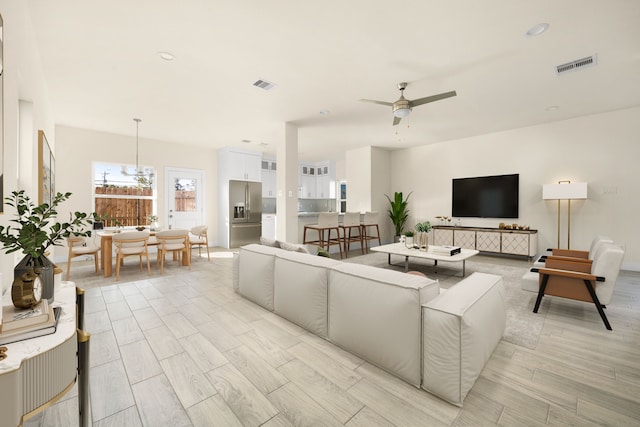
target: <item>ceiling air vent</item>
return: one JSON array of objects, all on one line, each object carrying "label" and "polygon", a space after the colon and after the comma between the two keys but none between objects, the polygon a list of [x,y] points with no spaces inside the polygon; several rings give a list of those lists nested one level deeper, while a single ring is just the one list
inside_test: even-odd
[{"label": "ceiling air vent", "polygon": [[556,66],[556,74],[561,75],[568,72],[577,71],[577,70],[593,66],[597,64],[596,56],[595,54],[590,56],[572,61],[567,63]]},{"label": "ceiling air vent", "polygon": [[266,90],[270,90],[275,87],[276,87],[276,84],[269,82],[265,80],[258,80],[254,82],[253,85],[259,88]]}]

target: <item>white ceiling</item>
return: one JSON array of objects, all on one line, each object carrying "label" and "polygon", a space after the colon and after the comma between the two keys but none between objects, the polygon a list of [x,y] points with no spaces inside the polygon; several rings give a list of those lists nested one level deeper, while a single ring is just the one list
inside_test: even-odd
[{"label": "white ceiling", "polygon": [[[181,0],[118,0],[102,1],[70,0],[27,0],[51,102],[57,124],[135,136],[134,116],[142,119],[139,137],[214,147],[233,145],[273,152],[287,121],[299,125],[299,151],[306,160],[334,158],[346,149],[370,145],[394,149],[437,142],[640,105],[640,2],[636,0],[471,0],[441,1],[327,0],[316,2],[300,0]],[[410,82],[404,94],[409,100],[456,89],[458,96],[418,107],[399,126],[392,126],[391,108],[357,101],[364,98],[394,102],[398,97],[397,82]],[[556,77],[554,66],[597,53],[598,66]],[[537,37],[526,37],[524,32],[540,22],[550,23],[549,31]],[[267,92],[252,85],[258,78],[274,82],[279,86]],[[176,56],[172,62],[163,61],[157,53],[165,50]]]}]

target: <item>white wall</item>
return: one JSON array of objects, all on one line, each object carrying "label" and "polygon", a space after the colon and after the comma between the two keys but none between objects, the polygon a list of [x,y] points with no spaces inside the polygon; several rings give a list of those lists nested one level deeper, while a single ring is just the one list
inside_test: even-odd
[{"label": "white wall", "polygon": [[[94,212],[92,201],[92,165],[94,161],[135,165],[135,128],[132,120],[132,136],[126,136],[62,126],[56,126],[56,191],[73,193],[72,197],[60,207],[58,214],[62,215],[72,211]],[[165,218],[165,190],[164,167],[173,167],[203,170],[205,183],[204,191],[205,213],[205,223],[209,225],[209,240],[212,245],[217,241],[217,213],[215,208],[217,197],[216,150],[180,144],[175,144],[139,138],[139,165],[155,167],[157,177],[157,212],[160,219]],[[55,261],[66,260],[66,251],[62,248],[56,248]]]},{"label": "white wall", "polygon": [[[45,130],[53,150],[55,146],[54,129],[54,119],[49,104],[48,97],[34,40],[32,26],[28,16],[26,3],[12,0],[0,0],[0,12],[3,18],[3,127],[2,131],[3,143],[3,168],[4,196],[16,190],[24,189],[33,200],[37,200],[37,167],[32,165],[37,165],[37,129]],[[0,271],[2,275],[1,287],[3,291],[9,288],[13,279],[13,266],[23,255],[19,253],[7,255],[0,250]],[[26,101],[30,104],[28,122],[30,126],[19,127],[19,100]],[[0,224],[7,226],[13,217],[12,208],[5,206],[5,213],[0,215]],[[18,155],[19,151],[30,158],[25,162],[31,168],[21,168],[18,177],[18,165],[21,160]],[[21,141],[31,146],[24,150],[19,150],[19,133],[22,132]]]},{"label": "white wall", "polygon": [[[640,141],[640,107],[622,110],[540,125],[392,152],[392,191],[414,192],[410,202],[411,215],[410,222],[425,219],[435,221],[434,216],[451,214],[451,178],[520,173],[520,218],[512,221],[539,230],[539,250],[557,245],[557,201],[542,201],[542,185],[568,179],[574,182],[588,182],[588,200],[571,202],[571,248],[587,249],[594,235],[605,235],[626,246],[624,269],[640,270],[640,228],[637,223],[640,206]],[[492,219],[462,219],[463,225],[496,227],[501,220]],[[562,232],[562,246],[566,248],[566,227]]]}]

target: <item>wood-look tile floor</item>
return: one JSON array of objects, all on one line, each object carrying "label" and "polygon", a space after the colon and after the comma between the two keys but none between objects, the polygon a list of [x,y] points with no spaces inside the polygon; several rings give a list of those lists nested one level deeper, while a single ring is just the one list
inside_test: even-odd
[{"label": "wood-look tile floor", "polygon": [[[307,425],[386,426],[493,425],[516,426],[560,425],[595,426],[603,425],[640,426],[640,273],[622,272],[613,301],[606,310],[615,331],[608,331],[590,312],[593,306],[559,299],[552,300],[536,350],[501,341],[460,409],[409,385],[233,293],[231,258],[194,261],[194,268],[171,275],[138,275],[138,280],[117,283],[112,279],[83,280],[83,268],[90,273],[90,266],[74,268],[77,286],[86,286],[86,326],[91,335],[91,367],[90,372],[92,415],[94,426],[274,426]],[[56,404],[26,422],[26,426],[73,426],[78,424],[76,388]],[[488,262],[502,263],[506,260],[487,257]],[[529,264],[522,262],[523,273]]]}]

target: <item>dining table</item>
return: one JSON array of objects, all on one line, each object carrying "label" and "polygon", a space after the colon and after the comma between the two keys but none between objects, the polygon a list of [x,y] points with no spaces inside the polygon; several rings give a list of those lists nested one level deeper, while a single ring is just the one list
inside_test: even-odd
[{"label": "dining table", "polygon": [[[114,230],[104,230],[96,233],[100,238],[100,248],[103,273],[105,278],[113,276],[113,258],[112,254],[113,248],[113,236],[118,233]],[[150,231],[150,237],[147,243],[147,246],[158,246],[158,241],[155,237],[155,231]],[[182,265],[187,266],[189,265],[189,261],[188,257],[182,257]],[[127,231],[135,231],[135,229],[130,230],[124,230]]]}]

